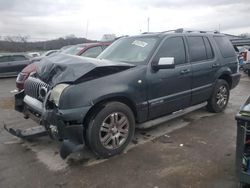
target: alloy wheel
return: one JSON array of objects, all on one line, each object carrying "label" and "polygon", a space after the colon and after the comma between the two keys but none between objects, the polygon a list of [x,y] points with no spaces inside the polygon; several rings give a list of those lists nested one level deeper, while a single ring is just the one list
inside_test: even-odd
[{"label": "alloy wheel", "polygon": [[128,137],[129,131],[129,121],[127,117],[122,113],[118,112],[116,112],[107,116],[102,123],[99,133],[99,138],[102,145],[107,149],[112,149],[110,150],[116,149],[123,145],[126,141]]}]

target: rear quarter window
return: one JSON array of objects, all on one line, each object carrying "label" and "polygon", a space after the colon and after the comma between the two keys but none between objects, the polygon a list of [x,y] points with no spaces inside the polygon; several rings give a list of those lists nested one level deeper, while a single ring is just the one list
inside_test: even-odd
[{"label": "rear quarter window", "polygon": [[230,57],[234,57],[235,55],[235,51],[231,43],[228,38],[227,38],[223,36],[214,36],[215,41],[217,45],[218,46],[221,53],[223,57],[227,58]]}]

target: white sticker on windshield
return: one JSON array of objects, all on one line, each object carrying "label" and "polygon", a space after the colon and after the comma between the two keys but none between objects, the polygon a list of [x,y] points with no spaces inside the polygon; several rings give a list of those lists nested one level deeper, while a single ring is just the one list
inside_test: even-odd
[{"label": "white sticker on windshield", "polygon": [[134,40],[132,44],[138,46],[143,47],[147,46],[148,43],[147,43],[143,41],[141,41],[135,40],[135,42]]}]

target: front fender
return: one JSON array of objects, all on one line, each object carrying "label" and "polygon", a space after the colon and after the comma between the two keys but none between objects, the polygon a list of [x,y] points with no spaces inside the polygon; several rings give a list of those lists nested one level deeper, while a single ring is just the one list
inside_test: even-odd
[{"label": "front fender", "polygon": [[100,78],[77,84],[69,86],[65,90],[61,96],[59,105],[60,109],[65,109],[81,107],[88,106],[92,106],[97,103],[101,101],[109,98],[120,97],[125,97],[131,100],[135,105],[143,103],[147,100],[146,89],[145,69],[141,68],[142,69],[132,69]]}]

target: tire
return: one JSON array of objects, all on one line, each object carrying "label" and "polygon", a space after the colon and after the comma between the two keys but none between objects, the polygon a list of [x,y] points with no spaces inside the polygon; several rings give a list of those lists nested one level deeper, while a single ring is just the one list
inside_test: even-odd
[{"label": "tire", "polygon": [[102,158],[107,158],[118,154],[122,152],[130,142],[133,137],[135,129],[135,122],[134,115],[131,109],[126,105],[122,103],[118,102],[109,102],[111,103],[104,104],[103,108],[99,108],[94,114],[91,118],[89,122],[86,134],[86,138],[89,146],[92,151],[98,156]]},{"label": "tire", "polygon": [[228,83],[224,80],[220,79],[216,82],[214,89],[210,98],[208,101],[207,107],[208,111],[218,113],[218,112],[222,112],[226,107],[227,106],[230,94],[230,91]]},{"label": "tire", "polygon": [[250,77],[250,70],[249,68],[247,72],[249,77]]}]

